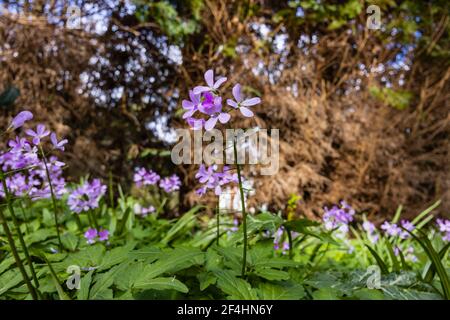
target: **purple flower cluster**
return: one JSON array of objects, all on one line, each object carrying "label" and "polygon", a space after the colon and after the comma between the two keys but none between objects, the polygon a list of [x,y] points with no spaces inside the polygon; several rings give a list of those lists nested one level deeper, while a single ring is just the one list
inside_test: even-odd
[{"label": "purple flower cluster", "polygon": [[[284,256],[288,251],[290,247],[289,246],[289,242],[285,241],[281,242],[285,230],[283,226],[281,226],[275,233],[273,242],[275,251],[281,251],[281,252]],[[281,243],[281,247],[280,244],[280,242]]]},{"label": "purple flower cluster", "polygon": [[156,185],[161,178],[158,174],[151,170],[149,170],[140,167],[135,169],[134,180],[135,183],[137,187],[139,187],[151,185]]},{"label": "purple flower cluster", "polygon": [[179,177],[175,174],[168,177],[162,178],[156,173],[154,171],[145,169],[145,168],[140,167],[135,169],[134,179],[133,179],[137,187],[148,186],[153,185],[157,185],[167,193],[170,193],[179,190],[181,186],[181,181]]},{"label": "purple flower cluster", "polygon": [[109,240],[109,236],[110,234],[108,230],[104,229],[96,230],[98,229],[93,228],[89,228],[84,234],[84,236],[88,244],[94,244],[97,240],[101,242],[107,241]]},{"label": "purple flower cluster", "polygon": [[[186,110],[183,117],[192,129],[199,130],[203,128],[206,130],[212,130],[216,125],[218,121],[223,124],[228,123],[231,117],[229,112],[235,109],[239,109],[242,115],[246,117],[251,117],[255,114],[248,108],[260,103],[261,99],[256,97],[254,98],[244,99],[241,93],[241,87],[238,83],[233,87],[232,92],[234,99],[227,99],[227,105],[231,107],[229,111],[224,110],[222,103],[224,99],[220,95],[218,90],[223,83],[228,79],[222,76],[214,80],[214,74],[213,70],[209,70],[204,73],[204,78],[207,85],[196,86],[188,92],[190,100],[182,100],[182,107]],[[194,118],[193,115],[197,112],[201,113],[202,118]]]},{"label": "purple flower cluster", "polygon": [[170,193],[179,190],[181,185],[181,181],[179,177],[175,174],[172,175],[172,176],[161,179],[159,183],[159,187],[163,189],[166,193]]},{"label": "purple flower cluster", "polygon": [[[5,180],[9,191],[16,197],[28,196],[34,200],[51,197],[51,190],[49,182],[49,178],[52,185],[55,196],[59,198],[66,192],[65,181],[62,175],[62,168],[65,164],[58,160],[56,156],[52,156],[46,161],[49,175],[47,173],[44,160],[39,152],[41,143],[43,139],[50,135],[50,131],[46,129],[44,125],[38,124],[36,131],[30,130],[26,130],[27,135],[33,139],[30,143],[26,138],[17,136],[8,142],[9,150],[0,154],[0,165],[3,171],[10,173]],[[28,111],[21,111],[11,122],[8,130],[17,129],[23,126],[25,122],[33,118],[33,115]],[[55,133],[52,133],[52,144],[58,146],[58,149],[63,150],[67,140],[57,141]],[[4,198],[5,194],[2,185],[0,188],[0,196]]]},{"label": "purple flower cluster", "polygon": [[368,239],[374,244],[378,242],[379,238],[379,236],[377,232],[376,233],[376,228],[374,224],[369,221],[364,221],[362,225],[362,226],[365,232],[366,231]]},{"label": "purple flower cluster", "polygon": [[437,220],[437,224],[439,228],[439,231],[444,234],[443,235],[442,239],[445,241],[446,241],[450,242],[450,220],[438,219]]},{"label": "purple flower cluster", "polygon": [[[405,231],[396,224],[386,221],[381,225],[381,229],[385,231],[385,233],[389,236],[394,237],[398,236],[402,239],[406,239],[410,237],[410,234],[406,231]],[[401,222],[401,226],[405,229],[411,232],[415,229],[415,227],[410,221],[406,220],[402,220]]]},{"label": "purple flower cluster", "polygon": [[332,230],[338,228],[342,231],[346,233],[348,230],[348,224],[353,221],[353,217],[356,211],[350,207],[345,201],[341,201],[341,206],[334,205],[331,209],[324,207],[325,212],[323,216],[324,226],[326,230]]},{"label": "purple flower cluster", "polygon": [[155,212],[156,210],[153,206],[143,207],[139,204],[138,203],[134,205],[134,211],[135,215],[142,216],[140,217],[145,217],[149,214]]},{"label": "purple flower cluster", "polygon": [[69,195],[67,203],[72,211],[79,214],[84,211],[88,211],[94,209],[98,207],[100,198],[105,194],[106,190],[106,186],[102,184],[99,179],[95,179],[91,182],[87,181],[83,184],[77,188]]},{"label": "purple flower cluster", "polygon": [[227,184],[232,183],[238,183],[238,177],[236,173],[232,173],[228,166],[223,166],[222,171],[218,171],[218,165],[212,165],[207,168],[202,164],[199,169],[195,176],[203,186],[196,191],[197,194],[202,195],[206,193],[208,189],[213,189],[216,195],[220,195],[222,192],[222,187]]}]

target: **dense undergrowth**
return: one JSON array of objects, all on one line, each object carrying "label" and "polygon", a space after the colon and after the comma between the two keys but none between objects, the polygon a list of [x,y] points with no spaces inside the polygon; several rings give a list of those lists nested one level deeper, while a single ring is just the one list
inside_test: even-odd
[{"label": "dense undergrowth", "polygon": [[[248,216],[249,247],[246,276],[241,278],[242,229],[227,215],[222,214],[218,230],[215,220],[201,214],[203,207],[194,207],[179,219],[169,220],[161,218],[165,208],[142,217],[134,213],[139,200],[122,195],[116,207],[109,207],[104,203],[91,212],[98,224],[110,232],[106,241],[92,240],[82,232],[91,224],[86,213],[79,216],[80,230],[74,215],[62,200],[63,213],[60,220],[62,248],[58,248],[58,243],[50,201],[42,200],[28,204],[23,212],[16,203],[17,215],[34,267],[38,284],[39,298],[46,299],[317,299],[443,299],[448,292],[448,277],[449,265],[446,251],[448,247],[438,231],[421,225],[429,220],[431,209],[420,215],[413,232],[417,238],[390,237],[376,231],[367,232],[360,223],[349,223],[349,234],[344,236],[339,230],[326,231],[326,225],[302,219],[286,221],[279,214],[260,212]],[[1,237],[0,288],[0,299],[32,299],[2,233]],[[19,250],[27,271],[29,270],[23,251]],[[362,222],[363,215],[355,218]],[[290,247],[288,233],[292,236]]]}]

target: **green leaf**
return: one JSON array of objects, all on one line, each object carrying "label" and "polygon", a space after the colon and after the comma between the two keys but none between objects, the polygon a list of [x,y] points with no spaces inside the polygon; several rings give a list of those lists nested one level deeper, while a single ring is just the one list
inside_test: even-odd
[{"label": "green leaf", "polygon": [[60,299],[61,300],[70,300],[70,299],[64,291],[54,270],[52,265],[48,260],[45,255],[46,254],[41,254],[41,256],[46,262],[48,266],[51,273],[52,278]]},{"label": "green leaf", "polygon": [[255,290],[251,287],[249,283],[243,279],[237,278],[233,272],[228,270],[217,270],[213,272],[217,277],[217,285],[224,293],[228,295],[229,299],[240,300],[255,300],[258,298]]},{"label": "green leaf", "polygon": [[384,300],[385,298],[383,293],[379,290],[373,289],[364,288],[354,291],[354,296],[359,299],[362,300]]},{"label": "green leaf", "polygon": [[[429,263],[425,269],[424,268],[424,272],[425,276],[423,277],[425,282],[426,282],[430,283],[433,279],[436,271],[432,264],[433,263]],[[447,251],[450,247],[450,243],[447,243],[439,252],[439,258],[442,260],[445,256]]]},{"label": "green leaf", "polygon": [[13,270],[9,270],[0,276],[0,296],[6,292],[10,289],[18,285],[23,279],[20,273],[15,269],[11,269]]},{"label": "green leaf", "polygon": [[441,284],[443,292],[444,299],[450,300],[450,280],[438,254],[434,249],[431,242],[423,231],[415,229],[420,233],[422,237],[420,238],[413,233],[403,227],[402,229],[408,232],[421,246],[431,261],[434,268],[440,279]]},{"label": "green leaf", "polygon": [[92,280],[92,276],[94,272],[94,270],[90,270],[85,276],[80,279],[80,288],[77,293],[77,299],[80,300],[87,300],[89,297],[89,291]]},{"label": "green leaf", "polygon": [[195,207],[191,209],[182,216],[172,227],[167,233],[166,235],[161,241],[162,244],[166,244],[170,242],[180,231],[187,229],[189,229],[196,218],[195,213],[203,207],[201,206],[195,206]]},{"label": "green leaf", "polygon": [[389,271],[386,265],[383,260],[378,254],[375,250],[368,245],[366,243],[365,247],[366,246],[372,255],[375,259],[377,263],[380,268],[381,272],[384,274],[388,274],[389,272]]},{"label": "green leaf", "polygon": [[144,271],[144,262],[136,262],[131,264],[130,264],[128,268],[123,269],[117,273],[114,279],[114,285],[120,290],[126,291],[131,289],[133,285],[141,276]]},{"label": "green leaf", "polygon": [[128,268],[129,264],[130,263],[126,262],[112,268],[112,269],[107,272],[100,274],[95,277],[95,282],[90,291],[89,299],[103,299],[110,294],[107,289],[113,284],[116,274],[125,269]]},{"label": "green leaf", "polygon": [[159,277],[161,278],[145,279],[141,279],[135,282],[133,286],[136,289],[142,289],[149,290],[147,289],[161,290],[165,290],[169,289],[178,291],[186,294],[189,290],[185,285],[174,277],[170,278]]},{"label": "green leaf", "polygon": [[305,292],[302,286],[297,284],[293,285],[277,285],[269,283],[263,283],[259,285],[258,292],[259,298],[263,300],[298,300],[304,298]]},{"label": "green leaf", "polygon": [[98,269],[98,271],[102,271],[110,268],[115,265],[123,262],[128,259],[128,253],[135,247],[136,243],[135,242],[131,242],[126,245],[122,247],[117,247],[111,250],[107,251],[102,260]]},{"label": "green leaf", "polygon": [[188,268],[194,265],[202,264],[204,260],[204,253],[198,249],[194,248],[177,248],[163,255],[164,259],[159,260],[149,265],[146,265],[140,277],[137,281],[144,282],[157,277],[165,273],[174,272],[184,269]]},{"label": "green leaf", "polygon": [[416,217],[412,220],[412,224],[417,225],[423,218],[440,205],[441,201],[439,199],[438,201],[433,204],[433,205],[426,209],[422,212]]},{"label": "green leaf", "polygon": [[128,257],[131,259],[138,260],[145,260],[148,262],[152,262],[159,258],[161,253],[161,249],[154,247],[146,247],[148,248],[144,248],[137,250],[132,251],[128,253]]},{"label": "green leaf", "polygon": [[202,291],[209,287],[211,285],[216,283],[217,279],[218,278],[211,273],[207,272],[204,272],[197,275],[197,276],[200,286],[200,290]]},{"label": "green leaf", "polygon": [[401,268],[400,269],[400,265],[395,255],[392,245],[386,237],[385,239],[385,244],[390,257],[392,262],[394,272],[400,272]]},{"label": "green leaf", "polygon": [[69,250],[72,251],[74,251],[77,247],[79,240],[79,238],[72,233],[71,232],[67,232],[61,236],[61,241],[64,247]]},{"label": "green leaf", "polygon": [[313,295],[314,300],[339,300],[339,290],[332,288],[322,288],[318,290],[314,292],[313,291],[312,297]]},{"label": "green leaf", "polygon": [[260,268],[256,268],[253,272],[254,274],[268,280],[285,280],[289,279],[289,275],[287,272],[275,269],[259,267]]}]

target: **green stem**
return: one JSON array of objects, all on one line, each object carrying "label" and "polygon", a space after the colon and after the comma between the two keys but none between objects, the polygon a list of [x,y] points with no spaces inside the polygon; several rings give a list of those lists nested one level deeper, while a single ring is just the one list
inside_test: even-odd
[{"label": "green stem", "polygon": [[244,277],[246,272],[247,252],[247,241],[248,243],[247,234],[247,214],[245,208],[245,201],[243,188],[242,183],[241,171],[240,166],[238,163],[237,150],[237,146],[236,139],[234,139],[234,146],[233,144],[234,150],[234,158],[235,164],[237,168],[238,181],[240,194],[242,211],[243,221],[243,231],[244,237],[243,246],[243,250],[242,273],[242,277]]},{"label": "green stem", "polygon": [[95,212],[91,210],[88,211],[92,219],[92,221],[94,225],[94,226],[98,231],[99,229],[99,225],[96,218]]},{"label": "green stem", "polygon": [[25,225],[27,233],[28,234],[32,233],[31,232],[28,224],[29,220],[28,216],[27,215],[22,202],[20,201],[19,200],[20,207],[25,220]]},{"label": "green stem", "polygon": [[[15,245],[13,237],[8,225],[7,221],[4,215],[3,210],[0,210],[0,221],[2,225],[10,247],[15,260],[20,272],[29,291],[31,295],[34,300],[38,300],[37,293],[30,280],[18,253],[16,245]],[[9,210],[11,210],[12,206],[10,202],[8,190],[6,184],[4,177],[4,173],[0,170],[0,177],[2,181],[3,186],[6,200],[8,205]]]},{"label": "green stem", "polygon": [[51,195],[53,205],[54,213],[54,218],[56,231],[59,245],[59,249],[62,250],[63,248],[60,236],[60,232],[59,232],[57,215],[58,211],[56,202],[56,198],[54,194],[53,186],[51,180],[46,158],[43,150],[41,145],[39,146],[42,157],[46,172],[47,179],[49,184]]},{"label": "green stem", "polygon": [[77,226],[80,232],[83,232],[82,224],[78,213],[73,213],[73,215],[75,219]]},{"label": "green stem", "polygon": [[219,246],[220,230],[219,228],[220,224],[219,206],[217,203],[216,212],[216,217],[217,221],[216,226],[216,242],[217,246]]},{"label": "green stem", "polygon": [[290,231],[287,227],[286,229],[288,238],[289,246],[289,258],[292,259],[293,255],[293,242],[292,238],[291,229]]}]

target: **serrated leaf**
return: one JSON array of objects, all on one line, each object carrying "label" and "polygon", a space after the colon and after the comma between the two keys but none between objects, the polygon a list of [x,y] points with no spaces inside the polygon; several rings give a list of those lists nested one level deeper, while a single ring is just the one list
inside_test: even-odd
[{"label": "serrated leaf", "polygon": [[197,275],[197,276],[200,286],[200,290],[202,291],[209,287],[211,285],[216,283],[217,279],[218,278],[211,273],[207,272],[204,272]]},{"label": "serrated leaf", "polygon": [[258,298],[256,292],[250,285],[247,281],[236,277],[234,273],[228,270],[217,270],[213,272],[217,277],[217,285],[224,293],[228,295],[229,299],[238,300],[255,300]]},{"label": "serrated leaf", "polygon": [[103,299],[105,296],[105,294],[109,294],[107,290],[113,284],[116,274],[122,270],[128,268],[128,263],[126,262],[112,268],[112,269],[105,273],[99,274],[95,277],[95,282],[90,291],[89,299]]}]

